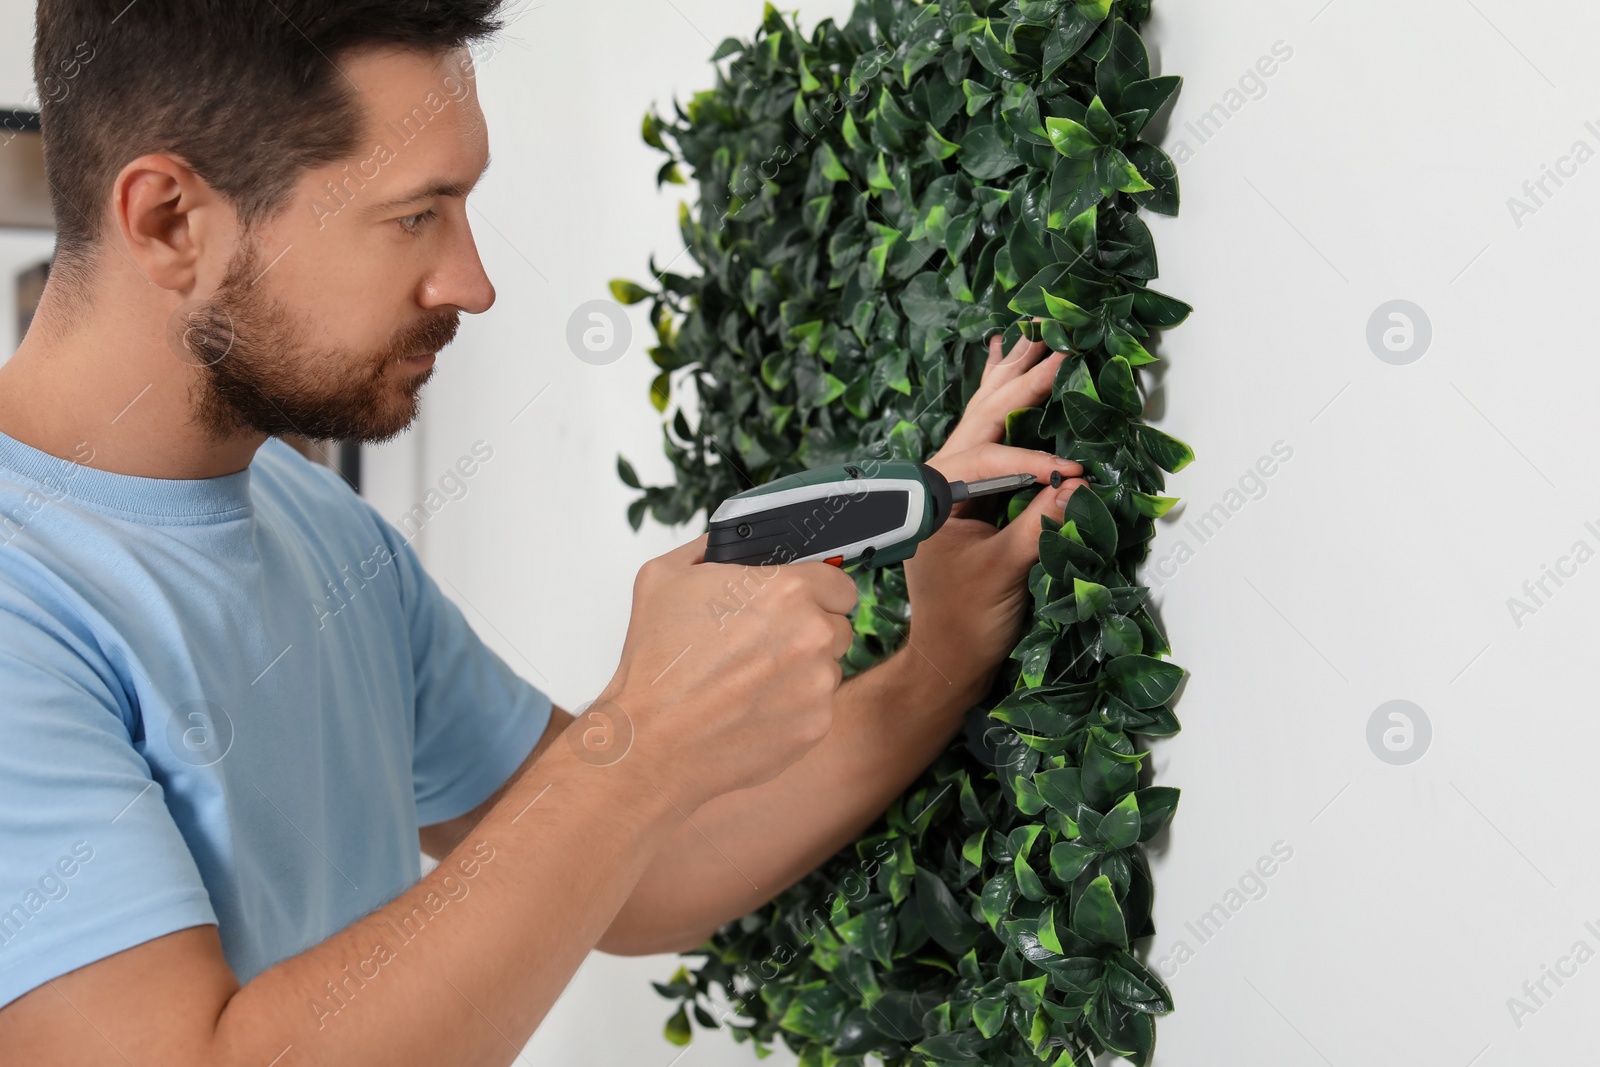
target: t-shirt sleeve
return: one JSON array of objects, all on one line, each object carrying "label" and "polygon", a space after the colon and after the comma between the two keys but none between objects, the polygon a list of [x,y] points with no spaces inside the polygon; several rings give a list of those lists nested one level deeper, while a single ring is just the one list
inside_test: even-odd
[{"label": "t-shirt sleeve", "polygon": [[511,777],[542,736],[552,717],[552,698],[521,676],[477,635],[460,610],[423,568],[411,544],[389,523],[379,517],[400,577],[402,599],[407,613],[416,682],[414,784],[419,823],[424,826],[446,821],[471,811]]},{"label": "t-shirt sleeve", "polygon": [[218,921],[198,867],[166,805],[164,793],[129,732],[122,686],[90,646],[42,614],[0,606],[0,1007],[56,977],[159,936]]}]

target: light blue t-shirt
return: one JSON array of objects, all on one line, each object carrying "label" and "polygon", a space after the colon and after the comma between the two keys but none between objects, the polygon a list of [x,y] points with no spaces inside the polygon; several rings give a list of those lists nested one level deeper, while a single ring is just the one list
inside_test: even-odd
[{"label": "light blue t-shirt", "polygon": [[111,473],[57,458],[0,433],[0,1007],[58,975],[175,930],[215,922],[228,963],[241,982],[325,939],[402,892],[421,877],[417,827],[457,817],[481,803],[516,770],[551,720],[551,700],[487,647],[422,568],[410,544],[337,474],[270,438],[243,472],[210,479],[169,481]]}]

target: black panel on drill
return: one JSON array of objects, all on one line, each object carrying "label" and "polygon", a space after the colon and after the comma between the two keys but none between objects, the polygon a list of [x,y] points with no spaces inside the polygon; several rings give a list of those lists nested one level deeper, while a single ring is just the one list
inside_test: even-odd
[{"label": "black panel on drill", "polygon": [[[751,517],[722,520],[710,524],[705,562],[732,562],[750,565],[789,562],[806,555],[871,538],[901,527],[907,520],[911,495],[906,490],[876,490],[860,495],[840,495],[776,506]],[[748,535],[740,536],[741,528],[748,529]]]}]

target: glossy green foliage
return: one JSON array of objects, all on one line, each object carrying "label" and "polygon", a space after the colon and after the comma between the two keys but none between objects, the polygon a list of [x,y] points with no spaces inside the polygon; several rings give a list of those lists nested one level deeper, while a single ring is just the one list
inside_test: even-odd
[{"label": "glossy green foliage", "polygon": [[[1163,478],[1194,458],[1186,445],[1143,423],[1143,372],[1154,331],[1181,324],[1190,306],[1150,288],[1157,257],[1140,209],[1175,215],[1179,193],[1172,161],[1138,136],[1179,90],[1177,77],[1152,77],[1140,35],[1149,0],[861,0],[844,26],[825,19],[809,36],[769,6],[754,38],[721,43],[716,86],[643,121],[643,139],[666,154],[657,182],[697,181],[700,201],[679,215],[694,275],[651,269],[654,287],[618,280],[611,291],[623,303],[650,300],[659,375],[652,386],[677,484],[645,488],[622,456],[618,475],[641,493],[628,515],[679,525],[733,493],[801,469],[876,456],[924,459],[941,444],[978,384],[989,334],[1003,331],[1007,351],[1024,329],[1068,353],[1045,405],[1011,414],[1007,442],[1081,460],[1097,483],[1074,494],[1062,523],[1047,522],[1030,580],[1034,617],[988,697],[969,713],[965,731],[865,834],[759,911],[725,926],[658,992],[681,1001],[665,1032],[680,1045],[699,1027],[727,1027],[763,1055],[780,1039],[809,1067],[865,1064],[1083,1064],[1107,1049],[1145,1065],[1155,1042],[1152,1016],[1171,1010],[1169,991],[1135,956],[1151,932],[1151,876],[1141,847],[1172,818],[1178,791],[1146,784],[1142,740],[1179,729],[1170,704],[1183,677],[1135,579],[1158,517],[1170,507]],[[872,665],[900,645],[908,617],[902,568],[857,569],[860,597],[847,675]],[[994,516],[1005,523],[1025,505],[1029,489]]]}]

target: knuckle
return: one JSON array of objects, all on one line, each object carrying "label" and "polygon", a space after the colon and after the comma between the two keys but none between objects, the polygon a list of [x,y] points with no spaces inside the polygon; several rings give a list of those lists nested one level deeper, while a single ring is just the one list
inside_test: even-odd
[{"label": "knuckle", "polygon": [[832,647],[834,635],[832,626],[827,622],[826,617],[820,614],[811,614],[804,624],[795,628],[799,642],[808,651],[816,650],[825,652]]},{"label": "knuckle", "polygon": [[840,650],[839,655],[841,656],[853,646],[855,639],[855,633],[854,626],[848,618],[841,618],[837,626],[838,636],[838,642],[837,646]]}]

